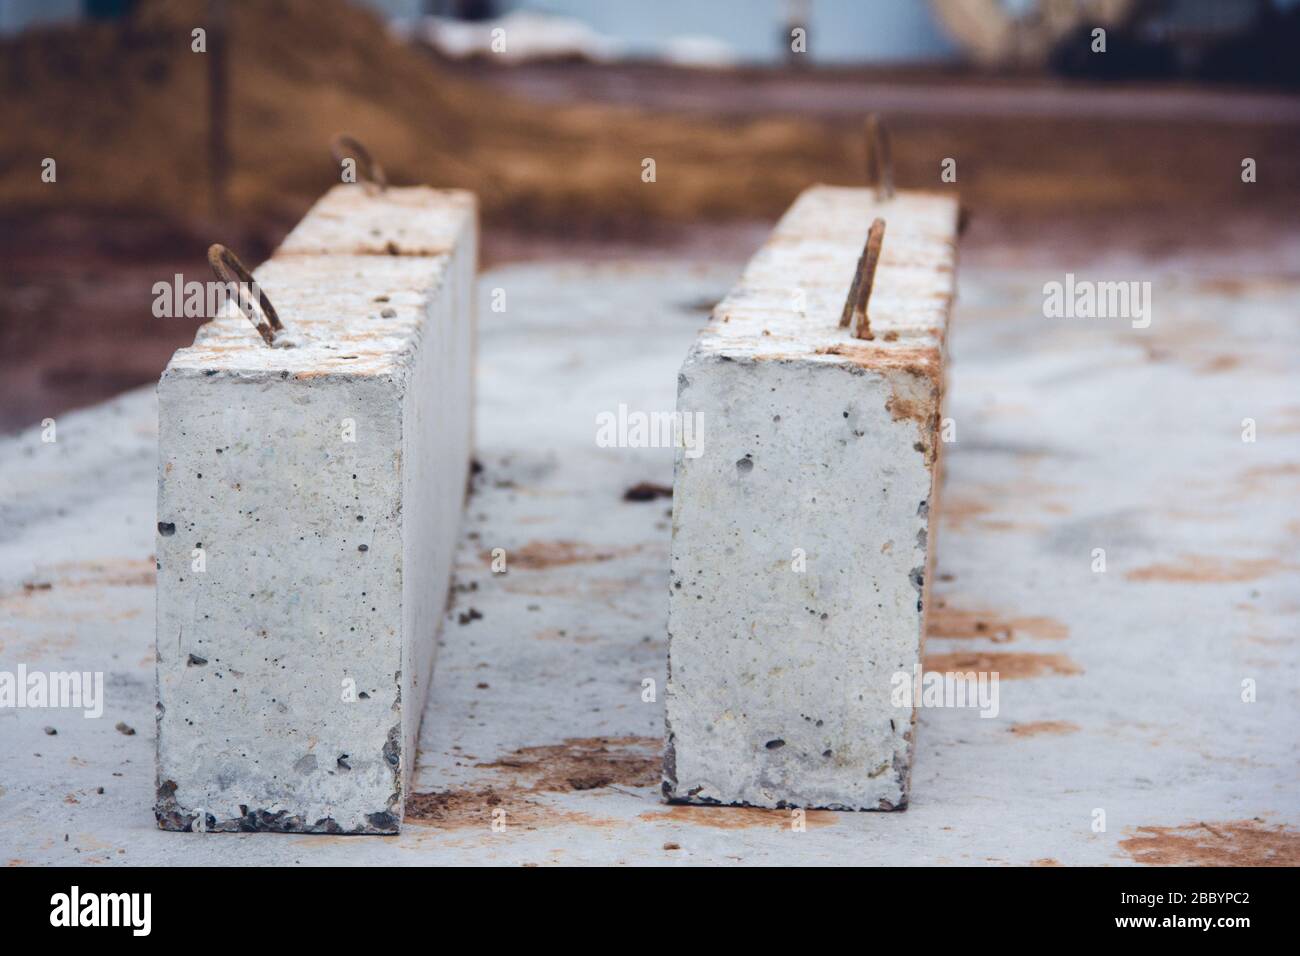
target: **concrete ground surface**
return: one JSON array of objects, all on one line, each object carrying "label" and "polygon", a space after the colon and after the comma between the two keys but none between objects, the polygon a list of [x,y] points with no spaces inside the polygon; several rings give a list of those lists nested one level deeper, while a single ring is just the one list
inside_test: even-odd
[{"label": "concrete ground surface", "polygon": [[[936,671],[996,670],[1001,676],[997,717],[958,707],[920,710],[911,808],[901,813],[808,812],[800,828],[791,812],[663,805],[659,797],[669,520],[670,448],[598,448],[595,417],[602,411],[671,411],[678,366],[709,308],[736,278],[735,266],[618,263],[510,265],[481,276],[477,456],[482,465],[469,502],[405,829],[398,837],[161,833],[153,821],[155,395],[147,388],[57,420],[57,442],[42,444],[38,428],[0,441],[0,669],[104,671],[106,704],[98,720],[67,710],[0,709],[0,861],[12,864],[1027,864],[1300,863],[1300,705],[1300,513],[1300,327],[1295,323],[1300,280],[1180,274],[1138,264],[1090,277],[1151,280],[1151,327],[1137,330],[1125,319],[1044,319],[1042,282],[1064,276],[982,264],[959,272],[948,411],[956,430],[946,454],[927,666]],[[492,549],[506,549],[507,573],[492,573]],[[505,289],[506,312],[491,312],[492,290]],[[1254,420],[1255,441],[1243,441],[1243,419]]]}]

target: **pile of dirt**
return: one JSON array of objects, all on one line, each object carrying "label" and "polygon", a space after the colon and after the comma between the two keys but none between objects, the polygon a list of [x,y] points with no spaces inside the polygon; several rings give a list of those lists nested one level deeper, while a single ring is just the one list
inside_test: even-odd
[{"label": "pile of dirt", "polygon": [[[849,82],[811,70],[806,77],[774,70],[688,71],[651,67],[500,68],[452,66],[392,36],[373,12],[340,0],[263,0],[228,4],[230,180],[224,222],[252,227],[289,225],[340,175],[327,144],[344,130],[368,145],[394,182],[469,187],[480,195],[487,224],[571,238],[647,235],[658,225],[775,217],[810,182],[862,183],[864,168],[861,116],[852,105],[878,99],[900,80],[866,74]],[[190,219],[209,215],[208,54],[192,52],[192,31],[208,24],[205,0],[141,0],[132,19],[34,30],[0,42],[0,123],[14,134],[0,141],[0,208],[40,212],[104,210]],[[1181,119],[1134,122],[1112,103],[1106,116],[1070,116],[1070,97],[1048,85],[1030,92],[1060,99],[1062,115],[1019,114],[1015,88],[1004,97],[1005,115],[988,115],[988,81],[963,100],[963,77],[931,77],[926,108],[894,111],[894,156],[900,185],[957,189],[977,214],[1034,224],[1066,212],[1088,227],[1111,231],[1116,216],[1193,208],[1203,229],[1226,204],[1267,212],[1295,192],[1295,123],[1229,123],[1228,135]],[[1245,189],[1239,175],[1243,155],[1257,158],[1266,175]],[[939,166],[947,156],[960,159],[959,186],[938,183]],[[58,183],[41,182],[41,162],[56,159]],[[642,181],[646,159],[654,159],[655,182]],[[984,103],[984,113],[964,115],[966,102]]]},{"label": "pile of dirt", "polygon": [[[772,216],[813,179],[858,179],[862,161],[855,137],[791,119],[654,118],[617,106],[538,105],[453,74],[417,49],[392,37],[373,13],[338,0],[269,0],[229,5],[229,143],[231,162],[226,219],[290,222],[340,176],[327,148],[334,134],[346,130],[368,145],[393,182],[466,187],[478,191],[488,220],[579,235],[637,228],[646,221],[683,222],[705,217]],[[191,50],[193,29],[205,26],[207,5],[199,0],[142,0],[132,20],[36,30],[0,43],[0,125],[16,134],[0,142],[0,203],[12,209],[105,209],[189,217],[209,214],[208,56]],[[41,182],[41,163],[48,156],[57,162],[57,183]],[[655,183],[643,182],[643,159],[655,159]]]}]

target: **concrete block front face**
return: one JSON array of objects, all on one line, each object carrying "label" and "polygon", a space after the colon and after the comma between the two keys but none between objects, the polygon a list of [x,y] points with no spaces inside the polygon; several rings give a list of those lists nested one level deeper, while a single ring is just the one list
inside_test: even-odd
[{"label": "concrete block front face", "polygon": [[[845,809],[902,809],[908,801],[914,712],[894,705],[894,675],[912,676],[922,652],[943,382],[944,339],[952,285],[957,203],[942,197],[906,193],[879,204],[868,190],[817,187],[802,195],[712,319],[680,369],[678,411],[701,422],[702,454],[679,449],[675,475],[670,590],[665,796],[672,801]],[[856,340],[838,326],[839,315],[869,224],[875,215],[887,218],[888,230],[869,310],[875,340]]]},{"label": "concrete block front face", "polygon": [[455,204],[445,210],[454,240],[446,255],[418,256],[318,253],[275,257],[254,273],[296,341],[293,348],[268,348],[243,316],[233,312],[203,326],[193,347],[177,351],[159,383],[158,610],[158,822],[164,829],[392,834],[400,826],[449,578],[471,452],[474,244],[473,210]]},{"label": "concrete block front face", "polygon": [[[159,501],[159,819],[166,828],[187,829],[201,812],[209,829],[250,828],[359,831],[395,829],[401,802],[403,541],[401,531],[402,409],[386,381],[324,377],[288,380],[170,370],[160,385],[160,442],[163,453]],[[342,442],[342,422],[355,421],[357,442]],[[194,570],[195,549],[203,551],[203,571]]]}]

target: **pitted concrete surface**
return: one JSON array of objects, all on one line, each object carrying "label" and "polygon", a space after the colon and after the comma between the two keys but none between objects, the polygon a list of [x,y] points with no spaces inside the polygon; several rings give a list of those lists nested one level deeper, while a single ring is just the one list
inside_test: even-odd
[{"label": "pitted concrete surface", "polygon": [[[1152,327],[1138,331],[1122,320],[1043,319],[1042,283],[1059,275],[963,270],[953,325],[950,406],[958,440],[947,446],[927,663],[930,670],[999,670],[999,715],[984,719],[976,709],[920,708],[910,809],[898,814],[811,812],[796,830],[789,812],[663,805],[659,795],[669,530],[668,499],[623,501],[631,485],[671,483],[672,449],[597,447],[595,415],[608,410],[671,411],[678,365],[710,306],[735,282],[735,267],[622,265],[598,268],[546,265],[500,269],[480,277],[479,477],[467,511],[453,595],[424,724],[408,827],[397,837],[163,833],[153,824],[153,573],[156,410],[151,389],[57,420],[57,443],[41,444],[39,429],[0,441],[0,669],[104,671],[106,704],[98,720],[68,710],[0,708],[0,863],[233,864],[859,863],[870,864],[1264,862],[1295,858],[1300,824],[1299,717],[1300,400],[1296,396],[1299,281],[1185,278],[1135,266],[1099,277],[1153,280]],[[491,552],[506,549],[508,573],[492,573]],[[506,313],[491,312],[493,289],[506,290]],[[1244,418],[1254,419],[1257,441],[1242,442]],[[1105,549],[1106,571],[1094,572],[1096,548]],[[1245,680],[1254,681],[1255,702],[1242,701]]]},{"label": "pitted concrete surface", "polygon": [[292,348],[268,347],[238,310],[229,308],[199,329],[193,346],[176,351],[157,385],[159,435],[157,571],[157,819],[167,829],[375,834],[398,830],[418,750],[418,730],[456,548],[471,453],[477,230],[473,196],[416,187],[373,193],[357,185],[336,187],[317,203],[274,257],[255,272],[258,284],[280,302]]},{"label": "pitted concrete surface", "polygon": [[[911,773],[915,708],[899,705],[892,677],[918,672],[923,644],[927,545],[938,447],[947,327],[954,289],[958,204],[953,197],[906,191],[882,202],[871,189],[817,186],[805,190],[778,223],[685,358],[678,375],[678,413],[699,423],[700,446],[676,451],[669,601],[669,681],[666,697],[665,797],[686,803],[866,810],[905,809]],[[879,215],[894,225],[874,273],[869,308],[873,338],[860,339],[846,326],[843,276],[854,276],[871,223]]]}]

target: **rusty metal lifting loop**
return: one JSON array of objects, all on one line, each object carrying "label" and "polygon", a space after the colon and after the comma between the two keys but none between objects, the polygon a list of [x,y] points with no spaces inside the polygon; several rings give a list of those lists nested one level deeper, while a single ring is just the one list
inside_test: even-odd
[{"label": "rusty metal lifting loop", "polygon": [[852,335],[857,339],[871,340],[875,338],[870,328],[868,305],[880,256],[886,224],[884,219],[877,218],[872,222],[863,251],[858,260],[851,286],[842,312],[839,327],[852,329]]},{"label": "rusty metal lifting loop", "polygon": [[[277,336],[284,331],[284,327],[269,299],[235,254],[221,244],[212,244],[208,251],[208,261],[218,279],[236,289],[236,301],[241,311],[252,323],[268,346],[275,346]],[[255,304],[249,291],[250,287],[256,290],[258,299]]]},{"label": "rusty metal lifting loop", "polygon": [[365,182],[372,184],[382,191],[387,189],[388,185],[383,169],[375,160],[367,148],[356,138],[346,134],[337,134],[331,142],[331,154],[335,162],[340,164],[346,159],[353,159],[359,166],[358,173]]}]

